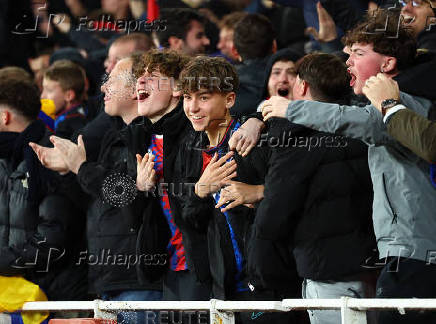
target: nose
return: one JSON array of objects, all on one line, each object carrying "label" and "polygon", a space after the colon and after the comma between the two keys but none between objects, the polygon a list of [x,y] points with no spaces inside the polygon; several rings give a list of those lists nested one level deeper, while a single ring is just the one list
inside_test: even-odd
[{"label": "nose", "polygon": [[279,82],[285,83],[289,83],[288,78],[287,72],[285,71],[281,71],[280,75],[279,76]]},{"label": "nose", "polygon": [[105,71],[108,74],[110,74],[114,67],[116,63],[116,61],[107,59],[104,61]]},{"label": "nose", "polygon": [[188,100],[185,99],[184,102],[186,106],[189,113],[193,114],[197,113],[200,109],[199,108],[198,100],[190,98],[192,99]]},{"label": "nose", "polygon": [[210,43],[210,41],[208,37],[204,36],[202,40],[202,42],[204,46],[208,46]]},{"label": "nose", "polygon": [[346,62],[346,65],[349,67],[353,65],[353,54],[350,54],[349,57]]},{"label": "nose", "polygon": [[222,50],[224,42],[222,39],[220,39],[217,45],[217,49],[220,50]]},{"label": "nose", "polygon": [[140,76],[137,80],[136,84],[137,88],[140,84],[141,85],[145,84],[145,78],[144,76]]},{"label": "nose", "polygon": [[403,6],[401,10],[401,13],[408,12],[410,12],[410,10],[413,10],[413,1],[403,1]]}]

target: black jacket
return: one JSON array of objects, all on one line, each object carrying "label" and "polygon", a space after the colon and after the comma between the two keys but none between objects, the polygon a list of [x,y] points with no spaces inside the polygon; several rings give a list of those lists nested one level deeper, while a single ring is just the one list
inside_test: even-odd
[{"label": "black jacket", "polygon": [[[122,290],[161,289],[161,284],[159,280],[165,260],[160,260],[159,251],[145,251],[143,256],[137,253],[138,238],[143,230],[143,212],[149,208],[144,195],[136,192],[136,153],[144,155],[146,148],[146,142],[147,138],[141,117],[136,119],[127,127],[119,117],[115,117],[117,126],[109,129],[104,136],[97,162],[84,162],[80,168],[77,177],[79,184],[91,199],[87,214],[87,232],[88,248],[87,253],[82,256],[82,260],[91,264],[88,271],[89,289],[93,292],[100,293]],[[159,273],[140,283],[137,272],[137,267],[151,268]]]},{"label": "black jacket", "polygon": [[[77,257],[83,246],[84,217],[73,206],[71,202],[60,192],[55,174],[41,166],[28,145],[30,141],[38,143],[44,146],[49,146],[48,134],[42,121],[35,121],[24,132],[20,133],[15,143],[21,143],[19,148],[15,145],[13,154],[4,155],[5,149],[3,138],[9,134],[4,132],[0,133],[2,140],[1,146],[0,173],[0,275],[22,275],[27,279],[39,285],[45,292],[50,300],[83,300],[86,296],[86,267],[82,265],[76,265]],[[23,157],[15,161],[16,152],[23,150]]]},{"label": "black jacket", "polygon": [[436,52],[420,52],[417,56],[412,65],[401,71],[398,75],[394,77],[394,80],[398,82],[400,90],[409,94],[426,98],[433,101],[436,101],[436,94],[434,90],[433,81],[434,76],[436,73]]},{"label": "black jacket", "polygon": [[55,132],[57,136],[68,139],[72,138],[73,134],[78,130],[84,127],[87,123],[85,107],[81,106],[77,106],[73,108],[56,117],[55,122]]},{"label": "black jacket", "polygon": [[[230,230],[226,218],[219,209],[214,208],[215,204],[213,197],[200,198],[194,192],[194,185],[199,179],[202,173],[203,159],[202,153],[208,142],[204,134],[192,131],[187,138],[179,152],[177,167],[177,173],[183,184],[192,184],[185,186],[183,194],[178,197],[182,208],[182,219],[186,224],[185,226],[193,232],[197,231],[207,235],[208,254],[210,265],[209,270],[204,267],[195,269],[198,276],[206,277],[210,273],[213,280],[213,298],[229,298],[236,293],[237,283],[235,279],[237,272],[237,265],[235,260],[233,244],[231,239]],[[249,275],[246,268],[246,253],[247,243],[251,233],[251,226],[254,216],[254,210],[240,205],[228,212],[229,220],[234,232],[236,241],[242,256],[243,261],[240,281],[243,287],[248,290]],[[249,184],[261,184],[263,180],[263,165],[254,164],[253,168],[245,168],[241,157],[235,154],[235,159],[238,165],[237,171],[238,179],[240,175],[250,180]],[[199,256],[199,246],[191,245],[185,247],[187,254]],[[225,143],[229,138],[229,134],[221,141]],[[246,174],[248,170],[251,174]]]},{"label": "black jacket", "polygon": [[288,274],[282,270],[292,264],[291,253],[295,256],[298,273],[301,277],[316,280],[340,280],[363,271],[366,258],[372,254],[375,242],[372,226],[372,186],[367,161],[367,147],[359,141],[319,132],[279,119],[272,119],[267,139],[260,139],[273,148],[265,181],[265,197],[259,204],[256,214],[254,230],[257,239],[269,241],[269,246],[257,248],[253,243],[249,256],[249,267],[254,276],[255,285],[265,285],[278,286],[286,280]]}]

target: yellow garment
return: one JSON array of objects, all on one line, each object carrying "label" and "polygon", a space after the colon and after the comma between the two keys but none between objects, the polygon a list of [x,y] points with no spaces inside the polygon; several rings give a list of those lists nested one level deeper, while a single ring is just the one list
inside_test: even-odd
[{"label": "yellow garment", "polygon": [[[38,301],[47,301],[47,298],[44,292],[40,289],[38,285],[32,283],[21,277],[12,277],[0,276],[0,312],[14,312],[21,309],[25,302]],[[24,324],[39,324],[48,317],[49,313],[47,312],[22,312],[21,316]]]},{"label": "yellow garment", "polygon": [[56,108],[53,100],[49,99],[41,99],[41,109],[45,114],[53,119],[55,119],[56,115],[56,111],[55,110]]}]

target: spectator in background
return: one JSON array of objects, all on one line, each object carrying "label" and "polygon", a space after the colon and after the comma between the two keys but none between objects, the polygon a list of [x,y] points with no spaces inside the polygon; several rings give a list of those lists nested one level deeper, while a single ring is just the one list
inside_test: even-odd
[{"label": "spectator in background", "polygon": [[152,41],[148,35],[141,33],[133,33],[126,35],[124,35],[118,38],[110,45],[107,56],[106,60],[104,62],[105,69],[107,74],[111,72],[115,65],[119,60],[128,56],[132,53],[139,51],[146,52],[155,47]]},{"label": "spectator in background", "polygon": [[240,86],[237,93],[235,105],[231,110],[232,116],[237,116],[248,115],[255,112],[258,105],[262,99],[264,74],[269,56],[276,52],[277,47],[275,39],[275,33],[270,21],[265,17],[259,14],[248,14],[236,24],[234,32],[234,45],[238,55],[242,64],[236,66],[240,81]]},{"label": "spectator in background", "polygon": [[230,59],[233,63],[237,63],[239,61],[239,57],[236,53],[234,49],[234,30],[237,23],[248,14],[244,12],[234,12],[227,15],[222,18],[219,25],[220,29],[219,40],[217,47],[226,58]]},{"label": "spectator in background", "polygon": [[295,66],[296,63],[301,56],[297,53],[290,49],[284,49],[274,53],[268,61],[265,73],[263,98],[267,99],[272,96],[280,96],[285,97],[291,100],[293,99],[292,94],[292,90],[297,76]]},{"label": "spectator in background", "polygon": [[180,53],[192,56],[199,54],[204,54],[207,46],[211,43],[205,32],[205,18],[192,9],[162,9],[160,19],[165,20],[166,27],[165,30],[159,30],[154,34],[159,43],[159,47],[162,47],[174,50]]},{"label": "spectator in background", "polygon": [[45,71],[43,78],[43,90],[41,94],[41,99],[51,99],[54,103],[55,109],[54,132],[59,136],[65,138],[69,138],[78,130],[85,126],[86,122],[86,109],[83,105],[83,100],[85,93],[85,82],[86,76],[84,70],[76,64],[70,61],[62,60],[54,63],[50,68]]},{"label": "spectator in background", "polygon": [[403,24],[412,29],[413,35],[417,38],[418,46],[419,48],[426,49],[433,52],[436,52],[436,27],[435,29],[436,21],[436,1],[432,0],[417,0],[413,1],[409,0],[402,0],[404,1],[399,1],[402,6],[401,15],[403,19]]},{"label": "spectator in background", "polygon": [[86,298],[86,267],[74,265],[83,246],[84,220],[68,199],[60,193],[55,174],[41,165],[29,146],[29,141],[45,145],[49,144],[48,133],[43,123],[36,119],[41,106],[36,85],[22,79],[0,78],[0,181],[2,185],[0,191],[0,275],[21,275],[40,286],[51,300],[82,300]]},{"label": "spectator in background", "polygon": [[15,66],[6,66],[8,67],[1,68],[0,71],[0,79],[22,79],[29,82],[33,82],[33,78],[32,78],[31,74],[22,68]]}]

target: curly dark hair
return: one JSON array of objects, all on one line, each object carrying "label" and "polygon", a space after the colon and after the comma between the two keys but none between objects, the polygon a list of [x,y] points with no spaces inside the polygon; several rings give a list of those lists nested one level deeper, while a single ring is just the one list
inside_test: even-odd
[{"label": "curly dark hair", "polygon": [[401,70],[410,65],[415,59],[417,52],[417,46],[416,41],[410,29],[401,24],[400,10],[393,10],[379,9],[374,14],[366,16],[365,20],[349,31],[342,39],[344,45],[351,47],[354,43],[372,44],[375,52],[385,55],[397,58],[397,69]]},{"label": "curly dark hair", "polygon": [[17,114],[22,116],[31,121],[36,120],[37,117],[41,108],[40,100],[37,86],[32,82],[23,79],[15,78],[2,78],[0,81],[0,105],[4,105],[6,106]]},{"label": "curly dark hair", "polygon": [[181,90],[185,93],[193,93],[204,89],[214,93],[225,93],[236,92],[239,86],[239,79],[235,67],[223,58],[219,57],[214,57],[198,56],[190,61],[181,72],[180,77],[180,84]]}]

